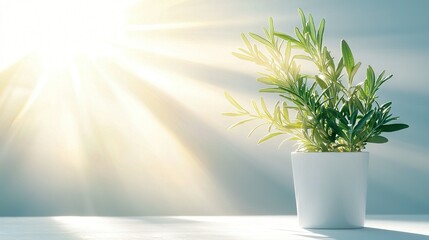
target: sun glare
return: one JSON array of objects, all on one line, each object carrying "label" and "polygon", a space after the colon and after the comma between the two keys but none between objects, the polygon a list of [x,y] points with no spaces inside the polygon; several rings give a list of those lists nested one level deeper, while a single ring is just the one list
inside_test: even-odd
[{"label": "sun glare", "polygon": [[[58,173],[58,179],[74,179],[83,194],[85,209],[91,213],[98,213],[97,202],[105,202],[104,196],[91,188],[99,189],[101,175],[122,186],[118,191],[139,209],[157,207],[161,198],[172,209],[199,208],[209,212],[232,205],[212,177],[201,160],[201,151],[192,151],[196,146],[190,123],[200,120],[210,127],[213,119],[210,115],[220,115],[208,110],[207,106],[217,104],[213,99],[222,94],[221,90],[208,83],[201,82],[200,76],[195,76],[192,64],[200,66],[203,59],[195,48],[195,39],[186,32],[193,28],[200,28],[208,23],[177,19],[166,13],[175,11],[175,7],[188,1],[164,0],[160,1],[114,0],[0,0],[0,129],[7,129],[3,135],[31,164],[25,165],[49,170],[52,178]],[[43,186],[55,181],[39,180]],[[206,46],[213,45],[207,41]]]},{"label": "sun glare", "polygon": [[106,54],[113,43],[120,41],[124,31],[126,9],[133,2],[129,0],[121,1],[85,0],[40,0],[36,1],[26,0],[7,1],[7,3],[2,4],[1,20],[3,33],[13,40],[13,44],[10,44],[11,51],[20,51],[25,48],[28,52],[35,53],[41,58],[44,63],[53,69],[57,65],[66,63],[77,55],[81,55],[96,56]]}]

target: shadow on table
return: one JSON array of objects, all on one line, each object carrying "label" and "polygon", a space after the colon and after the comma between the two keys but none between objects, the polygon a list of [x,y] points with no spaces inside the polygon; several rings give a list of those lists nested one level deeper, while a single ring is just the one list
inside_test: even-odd
[{"label": "shadow on table", "polygon": [[313,229],[309,229],[310,233],[307,234],[303,233],[298,233],[297,235],[305,237],[309,237],[311,239],[324,239],[347,240],[429,240],[429,236],[425,235],[405,232],[397,231],[375,228],[366,227],[361,229],[345,230],[331,230]]}]

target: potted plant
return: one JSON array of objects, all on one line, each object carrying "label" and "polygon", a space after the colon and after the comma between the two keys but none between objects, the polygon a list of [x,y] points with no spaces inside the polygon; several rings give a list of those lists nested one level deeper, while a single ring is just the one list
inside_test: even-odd
[{"label": "potted plant", "polygon": [[[356,63],[347,41],[341,40],[341,58],[336,61],[323,43],[325,20],[321,21],[317,29],[311,14],[307,16],[299,9],[302,24],[301,28],[296,27],[294,36],[275,31],[272,18],[270,20],[268,29],[264,29],[265,37],[249,32],[252,43],[246,35],[241,34],[246,48],[240,48],[238,52],[232,53],[238,58],[253,62],[265,69],[257,80],[269,87],[260,90],[261,93],[277,93],[280,99],[270,111],[262,97],[259,103],[252,101],[252,110],[244,109],[230,94],[225,93],[227,100],[236,108],[235,112],[223,113],[227,116],[246,117],[230,127],[234,127],[255,120],[262,120],[262,124],[255,127],[249,135],[253,133],[255,129],[265,125],[268,126],[268,134],[260,139],[260,143],[277,136],[286,136],[285,140],[292,140],[298,143],[298,150],[292,153],[292,166],[299,223],[303,228],[363,228],[365,215],[368,160],[369,154],[363,151],[367,143],[385,143],[389,140],[381,134],[388,132],[393,132],[409,127],[405,124],[392,122],[399,118],[390,114],[392,102],[382,104],[377,101],[377,91],[392,75],[385,76],[385,70],[377,76],[371,65],[367,67],[365,76],[362,81],[356,83],[355,77],[361,65],[360,61]],[[314,71],[302,72],[300,63],[307,62],[314,66]]]}]

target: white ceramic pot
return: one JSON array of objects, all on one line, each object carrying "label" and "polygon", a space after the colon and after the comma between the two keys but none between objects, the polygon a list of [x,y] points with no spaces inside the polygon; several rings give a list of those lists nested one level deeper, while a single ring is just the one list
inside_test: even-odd
[{"label": "white ceramic pot", "polygon": [[294,152],[292,155],[292,165],[299,224],[305,228],[360,228],[364,226],[366,205],[367,177],[369,157],[369,152],[336,153],[330,152],[314,153]]}]

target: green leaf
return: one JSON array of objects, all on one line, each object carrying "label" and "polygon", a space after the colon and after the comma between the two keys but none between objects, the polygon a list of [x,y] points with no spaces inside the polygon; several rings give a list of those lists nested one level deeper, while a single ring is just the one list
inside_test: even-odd
[{"label": "green leaf", "polygon": [[300,59],[309,61],[313,61],[312,58],[306,55],[295,55],[294,54],[293,59]]},{"label": "green leaf", "polygon": [[261,100],[261,106],[266,115],[270,118],[272,118],[271,114],[270,113],[267,108],[267,107],[263,98],[261,96],[260,102]]},{"label": "green leaf", "polygon": [[383,71],[379,76],[376,82],[377,82],[377,87],[379,87],[385,82],[394,76],[392,75],[390,75],[385,78],[383,78],[384,72],[386,71]]},{"label": "green leaf", "polygon": [[246,113],[231,113],[227,112],[229,113],[222,113],[222,115],[227,116],[235,116],[233,117],[238,116],[243,116],[248,114]]},{"label": "green leaf", "polygon": [[259,92],[272,93],[285,93],[285,90],[281,88],[263,88],[265,89],[260,89]]},{"label": "green leaf", "polygon": [[241,105],[240,106],[236,100],[235,102],[235,100],[229,93],[225,92],[224,94],[227,100],[234,106],[238,109],[247,112]]},{"label": "green leaf", "polygon": [[287,70],[289,70],[289,66],[290,62],[291,51],[292,47],[291,46],[291,42],[287,42],[285,49],[284,59],[284,63],[285,62],[287,66]]},{"label": "green leaf", "polygon": [[251,33],[249,33],[249,37],[250,36],[257,41],[269,47],[272,47],[272,45],[269,41],[257,34]]},{"label": "green leaf", "polygon": [[257,103],[253,100],[252,99],[252,104],[255,110],[259,117],[260,116],[262,115],[260,111],[259,110]]},{"label": "green leaf", "polygon": [[[364,113],[364,107],[360,99],[359,98],[355,98],[355,101],[354,102],[356,106],[361,113]],[[362,90],[360,87],[358,90],[362,91]]]},{"label": "green leaf", "polygon": [[276,31],[275,36],[276,36],[289,42],[296,43],[294,44],[299,44],[299,41],[291,36],[289,36],[289,35],[277,32]]},{"label": "green leaf", "polygon": [[385,124],[387,125],[382,125],[380,128],[381,131],[384,132],[392,132],[397,131],[408,128],[410,126],[406,124]]},{"label": "green leaf", "polygon": [[353,68],[350,75],[350,79],[352,80],[356,74],[359,69],[361,65],[361,62],[358,62]]},{"label": "green leaf", "polygon": [[326,89],[327,88],[327,84],[317,75],[315,75],[315,79],[318,84],[322,89]]},{"label": "green leaf", "polygon": [[300,16],[302,24],[302,28],[305,29],[306,27],[306,18],[304,13],[302,9],[300,8],[298,8],[298,12]]},{"label": "green leaf", "polygon": [[329,119],[328,118],[327,122],[329,126],[330,127],[331,127],[334,132],[338,135],[344,139],[347,139],[347,137],[343,131],[339,128],[335,122]]},{"label": "green leaf", "polygon": [[286,134],[282,132],[275,132],[273,133],[267,134],[267,135],[261,138],[258,142],[258,144],[262,143],[270,139],[279,135]]},{"label": "green leaf", "polygon": [[325,19],[322,19],[320,23],[319,28],[317,34],[317,40],[319,48],[320,51],[323,44],[323,38],[325,26]]},{"label": "green leaf", "polygon": [[253,134],[255,130],[262,126],[267,124],[268,123],[263,123],[255,127],[249,132],[248,137],[249,137]]},{"label": "green leaf", "polygon": [[373,115],[374,111],[375,110],[371,110],[363,116],[359,121],[354,129],[355,132],[358,132],[362,130],[366,123],[369,118]]},{"label": "green leaf", "polygon": [[288,107],[286,102],[283,102],[283,109],[282,114],[284,119],[288,122],[290,121],[289,118],[289,114]]},{"label": "green leaf", "polygon": [[[367,78],[369,90],[373,90],[375,85],[375,74],[373,68],[370,66],[368,66],[367,71]],[[372,94],[371,92],[370,94]]]},{"label": "green leaf", "polygon": [[273,19],[271,16],[269,19],[269,34],[272,39],[274,36],[275,31],[274,30],[274,26]]},{"label": "green leaf", "polygon": [[248,118],[250,119],[246,119],[238,122],[230,126],[228,129],[231,129],[238,126],[250,121],[254,120],[256,118]]},{"label": "green leaf", "polygon": [[344,63],[343,58],[341,58],[338,63],[337,69],[335,70],[335,74],[337,77],[337,78],[341,75],[341,71],[342,72],[344,67]]},{"label": "green leaf", "polygon": [[343,61],[344,61],[344,64],[349,75],[349,77],[355,65],[354,62],[354,59],[351,50],[349,46],[345,40],[342,40],[341,45]]},{"label": "green leaf", "polygon": [[317,43],[316,32],[316,31],[313,18],[311,14],[309,14],[308,26],[311,39],[312,39],[315,44]]},{"label": "green leaf", "polygon": [[298,28],[295,28],[295,33],[300,42],[301,42],[304,46],[306,42],[304,37]]},{"label": "green leaf", "polygon": [[237,49],[243,53],[241,54],[245,53],[244,54],[251,56],[251,53],[249,51],[242,48]]},{"label": "green leaf", "polygon": [[389,108],[392,104],[392,102],[386,102],[388,103],[383,103],[385,104],[381,105],[380,109],[385,109]]},{"label": "green leaf", "polygon": [[374,136],[369,138],[365,141],[367,142],[372,143],[384,143],[388,142],[388,139],[382,136]]},{"label": "green leaf", "polygon": [[244,33],[241,33],[241,37],[243,41],[246,45],[249,50],[252,50],[252,46],[247,38]]},{"label": "green leaf", "polygon": [[243,59],[241,60],[254,61],[254,57],[253,57],[239,53],[233,52],[231,53],[238,58]]},{"label": "green leaf", "polygon": [[352,114],[350,118],[350,122],[353,127],[355,125],[358,113],[358,110],[355,110]]}]

